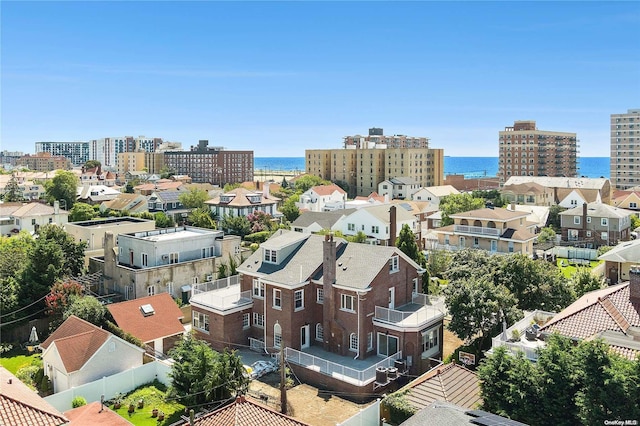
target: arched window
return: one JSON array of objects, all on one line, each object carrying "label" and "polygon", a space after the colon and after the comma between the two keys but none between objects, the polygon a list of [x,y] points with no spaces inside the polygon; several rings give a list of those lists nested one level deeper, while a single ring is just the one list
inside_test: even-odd
[{"label": "arched window", "polygon": [[282,343],[282,334],[281,327],[277,321],[274,325],[274,347],[276,348],[280,348]]},{"label": "arched window", "polygon": [[479,220],[475,220],[474,222],[474,226],[478,227],[482,227],[482,222]]},{"label": "arched window", "polygon": [[318,341],[323,341],[323,327],[322,323],[318,323],[316,324],[315,339]]},{"label": "arched window", "polygon": [[352,333],[350,334],[349,345],[349,349],[352,351],[358,351],[358,337],[356,333]]}]

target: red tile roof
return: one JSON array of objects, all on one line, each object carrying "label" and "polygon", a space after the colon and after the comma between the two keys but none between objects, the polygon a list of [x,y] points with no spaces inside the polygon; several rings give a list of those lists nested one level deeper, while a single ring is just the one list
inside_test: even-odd
[{"label": "red tile roof", "polygon": [[464,367],[454,363],[450,363],[431,370],[416,379],[405,387],[409,392],[406,397],[409,402],[419,410],[427,406],[435,401],[446,401],[466,408],[473,409],[477,408],[482,402],[480,395],[479,381],[476,374],[470,370]]},{"label": "red tile roof", "polygon": [[69,422],[66,417],[18,379],[3,367],[0,367],[0,425],[53,426],[64,425]]},{"label": "red tile roof", "polygon": [[106,341],[109,337],[110,333],[94,325],[75,316],[71,316],[66,320],[40,345],[44,350],[48,349],[51,344],[55,344],[67,373],[79,370],[95,353]]},{"label": "red tile roof", "polygon": [[[184,333],[185,329],[180,320],[184,315],[169,293],[162,293],[157,295],[145,297],[123,302],[107,305],[108,309],[114,318],[120,328],[138,338],[144,342],[149,342],[157,339]],[[141,312],[140,307],[149,303],[154,308],[154,314],[145,317]]]},{"label": "red tile roof", "polygon": [[94,402],[65,412],[65,416],[71,421],[70,426],[98,426],[102,425],[107,426],[131,426],[131,423],[106,406],[103,409],[100,402]]},{"label": "red tile roof", "polygon": [[255,426],[259,425],[280,426],[308,426],[308,424],[301,422],[255,402],[249,398],[239,397],[234,403],[196,419],[195,418],[194,426]]}]

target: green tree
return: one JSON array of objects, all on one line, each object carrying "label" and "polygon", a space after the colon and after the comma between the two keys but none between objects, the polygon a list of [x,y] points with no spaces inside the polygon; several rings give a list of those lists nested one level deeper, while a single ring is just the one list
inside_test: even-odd
[{"label": "green tree", "polygon": [[591,291],[597,290],[604,287],[605,285],[604,279],[593,274],[589,267],[578,267],[571,278],[570,283],[574,290],[578,298]]},{"label": "green tree", "polygon": [[367,237],[365,233],[362,231],[358,231],[355,235],[349,236],[346,237],[346,240],[350,242],[357,243],[364,243],[367,241]]},{"label": "green tree", "polygon": [[243,238],[251,232],[251,225],[248,219],[244,216],[237,216],[225,215],[221,222],[221,227],[226,233],[234,235],[238,235]]},{"label": "green tree", "polygon": [[189,214],[188,220],[191,225],[198,227],[212,229],[216,229],[217,227],[216,222],[212,215],[210,210],[206,207],[193,209]]},{"label": "green tree", "polygon": [[296,220],[300,216],[300,211],[296,204],[299,200],[299,194],[294,194],[288,198],[284,202],[280,208],[280,212],[284,215],[287,221],[292,222]]},{"label": "green tree", "polygon": [[556,237],[556,233],[552,227],[545,227],[540,230],[540,232],[537,238],[537,242],[539,243],[543,243],[549,241],[555,241]]},{"label": "green tree", "polygon": [[503,318],[509,327],[522,317],[522,312],[516,308],[516,300],[506,287],[495,284],[484,276],[480,276],[475,280],[464,279],[459,281],[450,282],[444,292],[446,305],[452,318],[448,328],[460,338],[469,342],[475,339],[475,345],[480,354],[487,338],[498,332],[502,327]]},{"label": "green tree", "polygon": [[84,203],[78,202],[73,205],[70,211],[69,216],[69,221],[74,222],[90,220],[94,218],[98,215],[95,210],[91,205]]},{"label": "green tree", "polygon": [[167,228],[175,226],[175,223],[172,216],[168,215],[163,212],[157,212],[154,214],[155,224],[157,228]]},{"label": "green tree", "polygon": [[15,174],[11,174],[13,175],[6,185],[4,194],[2,198],[4,202],[19,202],[24,200],[23,192],[20,188]]},{"label": "green tree", "polygon": [[101,162],[97,160],[88,160],[84,165],[85,170],[88,170],[96,168],[101,166]]},{"label": "green tree", "polygon": [[483,208],[485,206],[485,202],[483,198],[477,198],[468,193],[463,193],[461,194],[453,194],[443,197],[440,202],[440,210],[442,213],[442,226],[452,225],[454,221],[450,217],[450,215],[458,213],[470,211]]},{"label": "green tree", "polygon": [[106,326],[106,321],[109,317],[107,308],[94,297],[89,295],[82,296],[71,297],[70,302],[63,313],[63,319],[65,320],[71,316],[74,315],[97,326],[101,327]]},{"label": "green tree", "polygon": [[446,250],[438,250],[431,250],[428,252],[427,267],[431,275],[435,277],[443,277],[449,267],[451,263],[451,257],[450,253]]},{"label": "green tree", "polygon": [[19,295],[21,287],[19,282],[13,277],[0,278],[0,311],[4,317],[19,306]]},{"label": "green tree", "polygon": [[247,216],[247,219],[251,225],[251,233],[266,231],[270,231],[274,229],[275,225],[272,219],[273,219],[271,215],[260,210],[256,210]]},{"label": "green tree", "polygon": [[229,183],[223,186],[223,192],[226,193],[231,191],[234,189],[241,187],[242,186],[238,183],[231,184]]},{"label": "green tree", "polygon": [[295,191],[301,194],[305,192],[311,188],[315,186],[324,185],[330,185],[332,182],[325,180],[320,177],[313,175],[307,175],[300,176],[295,182]]},{"label": "green tree", "polygon": [[47,201],[51,204],[59,200],[64,200],[65,202],[63,206],[65,209],[70,210],[76,201],[76,196],[79,180],[76,175],[69,171],[58,170],[53,178],[53,179],[46,181],[44,185],[46,192]]},{"label": "green tree", "polygon": [[206,208],[205,202],[210,199],[208,192],[202,189],[196,188],[191,188],[188,192],[184,192],[179,196],[179,200],[185,208],[192,209],[202,209]]},{"label": "green tree", "polygon": [[631,231],[635,231],[639,226],[640,228],[640,219],[637,214],[634,214],[630,216],[631,224],[630,229],[631,227]]},{"label": "green tree", "polygon": [[175,175],[175,170],[174,170],[167,166],[164,166],[160,171],[160,178],[163,179],[169,179],[173,176]]},{"label": "green tree", "polygon": [[561,222],[560,213],[566,209],[558,205],[554,205],[549,208],[549,214],[547,220],[547,227],[551,227],[555,233],[559,233],[561,230]]},{"label": "green tree", "polygon": [[407,224],[403,224],[402,228],[396,241],[396,246],[405,254],[417,263],[422,266],[426,266],[426,260],[424,255],[421,250],[420,250],[416,241],[415,235]]},{"label": "green tree", "polygon": [[[28,256],[29,251],[34,242],[32,237],[24,231],[13,237],[6,237],[0,236],[0,311],[4,316],[14,309],[28,304],[19,298],[23,285],[22,276],[29,257]],[[9,321],[6,317],[4,321]]]}]

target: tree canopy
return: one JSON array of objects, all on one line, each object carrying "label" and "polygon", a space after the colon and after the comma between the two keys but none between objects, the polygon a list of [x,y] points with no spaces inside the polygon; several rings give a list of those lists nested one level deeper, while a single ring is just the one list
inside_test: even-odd
[{"label": "tree canopy", "polygon": [[245,236],[251,233],[251,224],[248,219],[244,216],[237,216],[225,215],[222,220],[220,225],[223,230],[227,233],[234,235],[238,235],[243,238]]},{"label": "tree canopy", "polygon": [[419,248],[415,238],[415,235],[407,224],[404,224],[401,229],[398,237],[396,241],[396,246],[405,254],[421,266],[425,266],[426,262],[425,256]]},{"label": "tree canopy", "polygon": [[485,202],[483,198],[475,197],[468,193],[463,193],[459,194],[453,194],[446,196],[441,199],[439,207],[442,214],[442,225],[445,226],[453,224],[453,220],[449,216],[453,214],[479,209],[485,207]]},{"label": "tree canopy", "polygon": [[330,185],[332,182],[325,180],[318,176],[306,174],[296,179],[295,184],[295,190],[299,193],[303,193],[315,186],[324,185]]},{"label": "tree canopy", "polygon": [[12,176],[5,188],[4,194],[2,198],[4,202],[16,202],[23,201],[24,199],[23,193],[19,186],[16,176],[13,173]]},{"label": "tree canopy", "polygon": [[191,225],[198,227],[212,229],[216,229],[217,225],[215,220],[212,215],[210,210],[206,206],[201,208],[195,208],[189,213],[188,220]]},{"label": "tree canopy", "polygon": [[72,222],[91,220],[98,215],[95,210],[94,207],[86,203],[78,202],[73,205],[70,211],[69,217],[69,221]]},{"label": "tree canopy", "polygon": [[192,188],[187,192],[182,193],[179,197],[179,201],[183,204],[185,208],[194,209],[198,208],[199,209],[205,208],[205,202],[210,199],[208,192],[203,189],[196,188]]},{"label": "tree canopy", "polygon": [[46,181],[44,185],[46,193],[46,197],[48,202],[53,205],[54,201],[64,200],[64,205],[60,206],[69,211],[72,208],[76,201],[77,188],[79,183],[78,177],[70,171],[59,170],[53,178],[53,179]]},{"label": "tree canopy", "polygon": [[293,194],[285,200],[280,208],[280,211],[290,223],[294,221],[300,216],[300,211],[296,204],[299,200],[299,194]]},{"label": "tree canopy", "polygon": [[157,228],[167,228],[172,227],[176,224],[175,223],[172,216],[168,215],[163,212],[158,212],[154,213],[155,224]]},{"label": "tree canopy", "polygon": [[84,167],[87,170],[93,169],[98,167],[101,166],[101,162],[97,160],[89,160],[85,162]]},{"label": "tree canopy", "polygon": [[604,279],[592,273],[591,269],[587,267],[578,267],[570,280],[572,286],[578,298],[587,293],[604,287],[605,285]]}]

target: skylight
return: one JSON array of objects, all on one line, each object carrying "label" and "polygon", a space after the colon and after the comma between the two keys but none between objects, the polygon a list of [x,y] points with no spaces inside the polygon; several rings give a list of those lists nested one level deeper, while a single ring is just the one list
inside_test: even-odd
[{"label": "skylight", "polygon": [[153,315],[155,313],[154,309],[151,304],[146,304],[139,307],[142,313],[145,317]]}]

